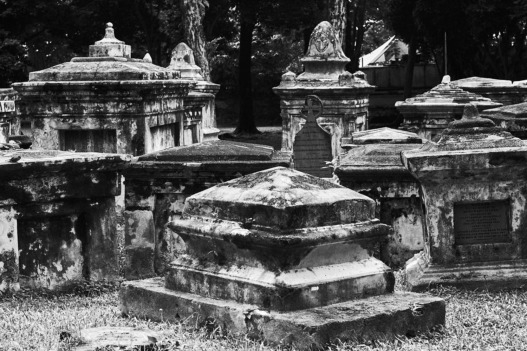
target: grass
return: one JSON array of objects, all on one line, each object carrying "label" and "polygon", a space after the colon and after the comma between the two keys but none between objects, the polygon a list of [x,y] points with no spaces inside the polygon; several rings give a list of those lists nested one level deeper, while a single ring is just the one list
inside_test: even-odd
[{"label": "grass", "polygon": [[[59,344],[59,336],[62,331],[75,332],[83,328],[101,326],[130,326],[170,332],[171,350],[277,350],[245,338],[223,337],[210,334],[193,326],[155,322],[121,317],[118,308],[118,299],[115,285],[90,285],[86,284],[69,291],[60,293],[38,292],[25,291],[18,295],[0,297],[0,350],[55,350]],[[447,324],[443,331],[411,338],[400,338],[390,342],[373,341],[363,344],[341,344],[331,346],[333,350],[525,350],[527,343],[527,289],[510,290],[498,292],[460,290],[455,288],[441,288],[428,292],[447,300]]]}]

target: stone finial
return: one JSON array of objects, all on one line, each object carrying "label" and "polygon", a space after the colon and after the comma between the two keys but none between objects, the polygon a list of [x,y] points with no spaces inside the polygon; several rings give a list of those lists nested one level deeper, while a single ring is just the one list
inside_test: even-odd
[{"label": "stone finial", "polygon": [[321,59],[328,60],[326,59],[343,60],[349,63],[349,58],[346,57],[342,50],[340,41],[332,25],[328,21],[324,21],[319,23],[311,35],[308,49],[306,55],[303,60],[316,59]]},{"label": "stone finial", "polygon": [[98,41],[96,41],[94,45],[90,45],[89,50],[89,57],[118,57],[131,58],[131,49],[130,45],[126,45],[123,41],[116,39],[112,22],[108,22],[106,25],[105,34],[104,38]]},{"label": "stone finial", "polygon": [[145,62],[152,63],[152,59],[151,55],[147,52],[144,57],[143,60]]},{"label": "stone finial", "polygon": [[106,25],[105,34],[104,38],[101,40],[95,42],[95,44],[113,43],[120,44],[124,44],[124,42],[117,39],[116,39],[113,27],[113,25],[110,21]]},{"label": "stone finial", "polygon": [[451,79],[449,75],[444,75],[446,76],[443,76],[441,83],[442,84],[449,84],[451,81]]},{"label": "stone finial", "polygon": [[367,76],[365,72],[361,71],[357,71],[353,73],[353,77],[357,79],[361,79],[366,81],[367,80]]},{"label": "stone finial", "polygon": [[281,81],[280,85],[283,86],[290,86],[295,85],[296,79],[296,75],[294,72],[288,71],[281,76]]},{"label": "stone finial", "polygon": [[167,68],[175,70],[181,72],[181,78],[188,79],[201,80],[205,80],[201,74],[201,68],[195,64],[194,56],[193,51],[187,44],[182,42],[177,45],[172,52],[171,61]]},{"label": "stone finial", "polygon": [[340,86],[344,86],[351,85],[353,81],[354,77],[350,72],[346,71],[340,75],[339,76],[339,84]]}]

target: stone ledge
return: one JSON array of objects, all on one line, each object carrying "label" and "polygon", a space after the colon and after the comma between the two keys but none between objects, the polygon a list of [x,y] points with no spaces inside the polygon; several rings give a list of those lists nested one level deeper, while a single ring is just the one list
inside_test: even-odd
[{"label": "stone ledge", "polygon": [[214,319],[226,331],[236,334],[256,334],[264,341],[274,345],[292,345],[299,349],[322,348],[326,344],[340,340],[390,339],[398,335],[413,334],[426,331],[437,325],[445,325],[445,301],[437,297],[409,292],[401,292],[340,303],[324,307],[284,313],[278,313],[259,310],[256,306],[241,304],[230,301],[212,299],[165,289],[162,277],[124,283],[120,292],[121,312],[126,315],[155,320],[178,321],[187,319],[191,322],[199,322],[206,319]]},{"label": "stone ledge", "polygon": [[413,282],[411,287],[413,291],[422,291],[428,288],[443,285],[460,287],[470,289],[474,289],[501,290],[507,288],[519,288],[527,285],[527,259],[522,260],[508,261],[496,262],[498,261],[480,263],[464,264],[445,266],[434,265],[426,267],[426,264],[422,264],[414,274]]}]

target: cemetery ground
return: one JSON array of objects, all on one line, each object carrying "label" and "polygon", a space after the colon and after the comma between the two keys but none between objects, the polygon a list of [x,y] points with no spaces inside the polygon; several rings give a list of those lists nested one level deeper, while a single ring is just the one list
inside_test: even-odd
[{"label": "cemetery ground", "polygon": [[[282,350],[253,341],[248,338],[222,335],[221,330],[212,330],[182,323],[174,324],[121,317],[119,310],[117,285],[84,283],[66,292],[25,291],[13,296],[0,296],[0,350],[56,350],[59,345],[59,336],[64,332],[73,334],[83,328],[105,326],[128,326],[168,332],[167,350]],[[466,290],[448,287],[441,287],[427,292],[445,299],[447,304],[446,328],[423,335],[403,337],[387,342],[366,340],[330,346],[329,350],[523,350],[527,341],[527,326],[525,322],[527,311],[527,288],[500,291]],[[71,346],[64,346],[63,350],[69,350]]]}]

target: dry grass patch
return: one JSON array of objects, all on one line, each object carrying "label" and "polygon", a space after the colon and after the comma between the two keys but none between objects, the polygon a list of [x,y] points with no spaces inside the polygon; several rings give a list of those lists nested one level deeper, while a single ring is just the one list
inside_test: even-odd
[{"label": "dry grass patch", "polygon": [[[68,292],[59,294],[44,292],[33,293],[26,292],[18,296],[5,296],[0,299],[0,350],[55,350],[58,346],[60,333],[64,331],[74,332],[83,328],[103,326],[129,326],[169,332],[171,336],[171,349],[178,350],[277,350],[245,338],[236,338],[211,335],[202,330],[180,324],[161,323],[121,317],[118,308],[118,299],[115,287],[84,285]],[[370,341],[359,343],[334,345],[329,349],[336,350],[524,350],[527,343],[527,289],[509,290],[500,292],[470,291],[451,288],[441,288],[428,292],[447,300],[447,327],[442,331],[419,336],[409,339],[403,337],[390,342]]]}]

